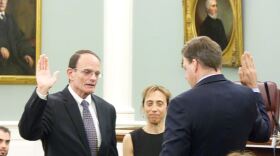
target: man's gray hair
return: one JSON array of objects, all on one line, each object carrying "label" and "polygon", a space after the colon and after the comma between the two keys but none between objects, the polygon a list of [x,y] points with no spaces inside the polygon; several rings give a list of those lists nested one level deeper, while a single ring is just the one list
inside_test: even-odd
[{"label": "man's gray hair", "polygon": [[207,9],[209,9],[210,5],[210,1],[213,1],[211,0],[206,0],[205,3],[206,10]]}]

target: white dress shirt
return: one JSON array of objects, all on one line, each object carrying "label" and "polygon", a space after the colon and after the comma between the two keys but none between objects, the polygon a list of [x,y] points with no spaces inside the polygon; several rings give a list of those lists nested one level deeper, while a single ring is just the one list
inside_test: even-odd
[{"label": "white dress shirt", "polygon": [[91,95],[89,95],[84,99],[83,99],[77,95],[74,91],[70,86],[70,84],[68,87],[69,91],[74,98],[75,99],[80,111],[82,117],[83,108],[81,104],[82,101],[85,100],[89,103],[91,107],[89,107],[89,110],[93,119],[94,125],[96,130],[98,142],[98,148],[100,147],[101,143],[101,135],[100,131],[99,122],[97,116],[97,114],[95,104],[91,97]]},{"label": "white dress shirt", "polygon": [[5,16],[5,12],[0,12],[0,18],[2,21],[4,17],[2,16]]}]

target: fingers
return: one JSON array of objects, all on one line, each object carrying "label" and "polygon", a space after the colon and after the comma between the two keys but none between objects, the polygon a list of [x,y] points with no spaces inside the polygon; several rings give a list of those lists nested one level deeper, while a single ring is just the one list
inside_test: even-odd
[{"label": "fingers", "polygon": [[239,67],[238,73],[240,81],[241,84],[246,85],[246,78],[247,78],[245,74],[244,69],[241,67]]},{"label": "fingers", "polygon": [[256,71],[252,55],[250,53],[246,52],[242,55],[241,60],[241,67],[240,67],[238,72],[240,79],[240,80],[242,84],[247,86],[251,88],[255,88],[257,85],[257,78]]},{"label": "fingers", "polygon": [[44,70],[48,70],[48,56],[47,58],[46,54],[42,54],[42,56],[41,54],[37,64],[37,71]]},{"label": "fingers", "polygon": [[238,73],[240,80],[241,82],[243,78],[243,72],[242,67],[239,67]]},{"label": "fingers", "polygon": [[41,69],[42,55],[40,55],[40,56],[37,63],[36,69],[36,73],[38,73]]},{"label": "fingers", "polygon": [[247,52],[246,52],[242,55],[241,60],[241,68],[242,70],[253,69],[255,68],[253,61],[253,58],[251,54]]},{"label": "fingers", "polygon": [[246,50],[242,57],[242,62],[244,63],[241,65],[247,68],[255,68],[255,67],[252,55],[248,52]]},{"label": "fingers", "polygon": [[41,70],[47,70],[48,68],[48,58],[44,53],[42,56],[42,60],[40,66],[41,64]]},{"label": "fingers", "polygon": [[243,68],[247,68],[247,70],[250,66],[250,63],[248,62],[250,55],[249,53],[245,52],[242,56],[241,61],[242,63],[241,64]]}]

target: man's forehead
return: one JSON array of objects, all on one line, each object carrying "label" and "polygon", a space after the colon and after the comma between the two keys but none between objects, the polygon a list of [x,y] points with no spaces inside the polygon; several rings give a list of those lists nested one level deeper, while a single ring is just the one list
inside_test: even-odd
[{"label": "man's forehead", "polygon": [[217,1],[215,0],[210,0],[210,4],[212,4],[212,5],[217,3]]},{"label": "man's forehead", "polygon": [[100,60],[95,56],[91,54],[81,54],[78,60],[78,63],[85,63],[85,61],[92,62],[96,62],[100,63]]},{"label": "man's forehead", "polygon": [[89,53],[83,53],[85,54],[80,54],[80,58],[85,57],[85,58],[92,57],[98,59],[96,60],[100,60],[93,54]]},{"label": "man's forehead", "polygon": [[10,134],[7,132],[1,131],[0,129],[0,139],[5,140],[10,140]]}]

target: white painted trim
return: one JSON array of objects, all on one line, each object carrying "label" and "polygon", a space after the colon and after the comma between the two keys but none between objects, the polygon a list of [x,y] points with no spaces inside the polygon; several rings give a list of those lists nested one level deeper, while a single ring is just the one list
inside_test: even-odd
[{"label": "white painted trim", "polygon": [[117,113],[117,122],[121,122],[125,120],[134,121],[134,110],[132,106],[132,5],[133,1],[129,0],[104,0],[104,61],[103,65],[104,71],[103,92],[104,99],[111,103],[115,106]]}]

